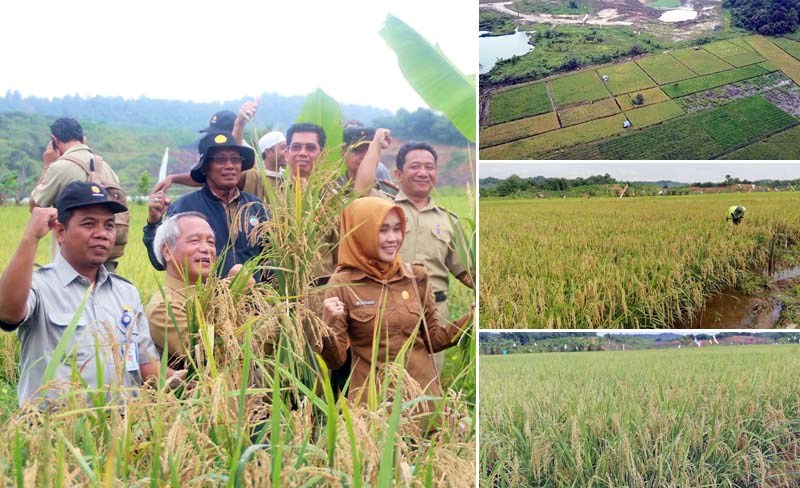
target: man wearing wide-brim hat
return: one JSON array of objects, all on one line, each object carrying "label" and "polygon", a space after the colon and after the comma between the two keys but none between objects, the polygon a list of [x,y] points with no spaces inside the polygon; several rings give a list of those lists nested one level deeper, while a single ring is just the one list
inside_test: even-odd
[{"label": "man wearing wide-brim hat", "polygon": [[[20,406],[41,394],[49,398],[58,396],[63,387],[73,383],[72,375],[75,367],[88,389],[105,392],[107,401],[134,394],[144,379],[159,375],[159,357],[151,338],[138,291],[130,282],[108,271],[104,265],[116,239],[115,214],[127,211],[125,206],[110,198],[106,189],[92,182],[77,181],[69,184],[62,190],[54,208],[34,208],[17,250],[0,279],[0,329],[17,332],[21,344],[18,395]],[[33,271],[38,242],[52,230],[62,250],[53,262]],[[44,385],[46,369],[61,341],[66,341],[67,356],[72,358],[56,368],[52,378],[53,384]],[[79,315],[80,305],[85,298],[85,306]],[[168,369],[169,376],[177,373]]]},{"label": "man wearing wide-brim hat", "polygon": [[166,210],[166,217],[183,212],[196,211],[205,215],[216,236],[215,244],[217,255],[223,261],[218,272],[224,277],[235,264],[243,264],[261,253],[263,246],[258,242],[253,242],[248,238],[258,224],[268,219],[268,214],[259,198],[238,188],[242,172],[254,167],[255,155],[253,149],[237,144],[231,132],[219,131],[210,131],[200,141],[198,147],[200,159],[190,172],[192,180],[203,185],[201,189],[186,195],[171,204],[162,191],[151,194],[148,201],[149,213],[143,237],[151,263],[156,269],[163,270],[164,266],[158,261],[153,251],[155,233]]}]

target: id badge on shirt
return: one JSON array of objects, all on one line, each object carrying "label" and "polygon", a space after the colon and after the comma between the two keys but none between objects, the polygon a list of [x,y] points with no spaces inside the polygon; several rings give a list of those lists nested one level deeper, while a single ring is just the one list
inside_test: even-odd
[{"label": "id badge on shirt", "polygon": [[137,344],[132,340],[128,342],[127,347],[123,346],[123,354],[125,358],[126,370],[128,372],[138,372],[140,368],[139,363],[139,356]]}]

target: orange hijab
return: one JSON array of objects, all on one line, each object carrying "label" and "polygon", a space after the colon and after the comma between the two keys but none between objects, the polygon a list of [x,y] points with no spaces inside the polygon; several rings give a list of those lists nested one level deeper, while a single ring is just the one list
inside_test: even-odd
[{"label": "orange hijab", "polygon": [[356,200],[345,208],[342,215],[341,232],[344,237],[339,247],[338,256],[338,262],[339,266],[359,269],[367,274],[385,282],[396,275],[402,264],[399,251],[392,262],[384,262],[379,259],[379,253],[378,238],[381,226],[389,213],[393,211],[397,213],[400,218],[402,227],[402,235],[405,236],[406,218],[402,208],[381,198],[373,197],[364,197]]}]

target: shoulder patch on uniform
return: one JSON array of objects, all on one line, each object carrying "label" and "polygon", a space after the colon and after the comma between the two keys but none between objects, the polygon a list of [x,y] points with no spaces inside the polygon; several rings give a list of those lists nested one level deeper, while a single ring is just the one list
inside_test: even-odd
[{"label": "shoulder patch on uniform", "polygon": [[454,212],[440,205],[437,205],[436,208],[451,215],[454,219],[458,220],[459,219],[458,215]]},{"label": "shoulder patch on uniform", "polygon": [[393,197],[399,193],[400,189],[397,185],[385,179],[381,179],[376,181],[375,188]]}]

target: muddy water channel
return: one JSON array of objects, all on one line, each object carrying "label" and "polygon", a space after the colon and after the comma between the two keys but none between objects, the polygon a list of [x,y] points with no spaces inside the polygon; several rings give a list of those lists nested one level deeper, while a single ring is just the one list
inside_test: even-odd
[{"label": "muddy water channel", "polygon": [[732,289],[727,289],[712,297],[706,302],[704,309],[691,320],[683,324],[684,327],[695,328],[772,328],[777,326],[783,305],[774,295],[783,291],[788,290],[800,284],[800,266],[777,271],[771,277],[766,289],[754,295],[746,295]]}]

